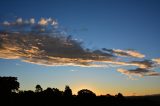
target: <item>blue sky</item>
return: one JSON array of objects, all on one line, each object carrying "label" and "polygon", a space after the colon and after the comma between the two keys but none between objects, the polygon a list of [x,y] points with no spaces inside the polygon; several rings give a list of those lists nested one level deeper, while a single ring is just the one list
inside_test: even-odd
[{"label": "blue sky", "polygon": [[[145,55],[144,60],[147,59],[159,58],[160,56],[159,52],[160,52],[159,42],[160,36],[160,12],[160,1],[158,0],[33,0],[12,0],[14,1],[6,0],[0,0],[1,7],[0,16],[0,20],[1,24],[4,20],[10,20],[14,17],[20,17],[24,19],[33,18],[38,22],[42,17],[47,18],[51,17],[57,20],[60,28],[68,35],[72,35],[74,39],[78,39],[78,40],[83,42],[82,46],[89,49],[95,50],[103,48],[114,49],[120,49],[122,50],[133,49]],[[38,84],[42,85],[43,88],[49,87],[56,87],[63,90],[66,85],[70,85],[74,92],[82,88],[87,88],[92,90],[98,94],[104,94],[109,93],[114,94],[120,92],[126,95],[131,95],[135,93],[138,95],[160,93],[160,85],[158,85],[160,78],[159,76],[146,76],[138,78],[138,80],[131,80],[126,76],[116,71],[118,67],[103,67],[99,68],[91,67],[90,68],[73,66],[46,66],[22,62],[21,59],[8,59],[0,58],[0,76],[17,76],[19,81],[21,85],[21,89],[30,89],[34,90],[35,85]],[[159,68],[154,69],[158,72],[160,72]]]}]

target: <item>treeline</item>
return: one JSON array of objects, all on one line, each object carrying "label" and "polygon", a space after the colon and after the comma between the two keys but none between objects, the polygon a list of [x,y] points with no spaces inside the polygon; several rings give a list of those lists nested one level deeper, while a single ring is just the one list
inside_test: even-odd
[{"label": "treeline", "polygon": [[[63,91],[61,91],[57,88],[52,88],[48,87],[47,89],[43,90],[43,89],[38,83],[35,87],[35,91],[27,90],[29,91],[23,91],[18,90],[20,85],[18,81],[17,82],[17,77],[0,77],[0,90],[1,96],[5,96],[9,95],[8,96],[13,94],[24,95],[31,95],[35,96],[33,95],[45,96],[49,96],[62,97],[60,96],[69,97],[75,96],[84,97],[96,97],[96,94],[90,90],[86,89],[83,89],[77,92],[78,95],[73,95],[72,92],[71,88],[67,85],[65,86],[65,90]],[[124,98],[122,94],[120,93],[119,93],[114,97],[120,98]],[[108,94],[107,96],[112,96]]]},{"label": "treeline", "polygon": [[80,106],[89,105],[95,105],[99,106],[110,105],[147,105],[155,105],[159,104],[158,102],[154,102],[147,99],[129,99],[125,97],[120,93],[116,94],[118,95],[113,96],[109,94],[106,95],[96,96],[96,94],[90,90],[86,89],[83,89],[77,92],[77,95],[73,95],[72,92],[72,90],[68,85],[66,86],[64,91],[62,91],[57,88],[52,88],[48,87],[47,89],[43,90],[43,89],[40,85],[36,85],[35,87],[35,91],[27,90],[29,91],[20,91],[18,90],[20,85],[16,77],[0,77],[0,98],[1,102],[0,103],[4,102],[6,104],[13,105],[23,105],[25,102],[25,105],[30,105],[34,104],[35,105],[43,105],[45,106],[51,104],[64,105],[76,105]]}]

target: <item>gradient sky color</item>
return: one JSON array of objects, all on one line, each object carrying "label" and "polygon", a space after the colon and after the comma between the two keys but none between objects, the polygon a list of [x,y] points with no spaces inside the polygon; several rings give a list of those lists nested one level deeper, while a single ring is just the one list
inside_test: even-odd
[{"label": "gradient sky color", "polygon": [[[68,35],[72,35],[74,39],[75,38],[84,42],[82,46],[94,49],[100,48],[121,49],[134,49],[146,55],[146,59],[156,58],[160,57],[160,41],[159,43],[160,37],[160,0],[33,0],[1,0],[0,3],[1,5],[0,10],[0,20],[4,20],[5,18],[17,16],[17,17],[28,18],[33,17],[39,19],[42,17],[53,17],[58,20],[60,26]],[[40,84],[44,89],[48,87],[56,87],[62,90],[64,90],[65,85],[69,85],[72,89],[74,93],[83,88],[89,89],[93,91],[98,95],[107,93],[114,94],[120,92],[125,95],[137,95],[156,94],[160,93],[160,76],[148,76],[135,80],[131,80],[126,76],[116,71],[117,67],[99,68],[92,68],[69,66],[45,66],[22,62],[20,60],[0,59],[0,76],[17,76],[20,83],[20,89],[24,90],[35,89],[36,84]],[[155,69],[160,72],[159,68]]]}]

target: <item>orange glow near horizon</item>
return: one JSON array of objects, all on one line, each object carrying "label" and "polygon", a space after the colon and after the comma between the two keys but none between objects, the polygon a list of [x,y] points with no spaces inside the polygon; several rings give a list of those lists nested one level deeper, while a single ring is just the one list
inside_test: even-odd
[{"label": "orange glow near horizon", "polygon": [[127,90],[122,88],[120,89],[122,90],[118,91],[115,89],[105,89],[101,88],[103,89],[96,88],[92,86],[88,85],[77,85],[79,86],[75,86],[74,88],[71,88],[73,92],[73,94],[77,95],[79,90],[86,89],[93,91],[95,93],[96,93],[97,96],[102,95],[110,94],[111,95],[115,95],[119,93],[121,93],[125,96],[139,96],[150,95],[159,94],[160,92],[160,90],[159,89],[145,90],[142,91],[140,88],[139,90],[137,89]]},{"label": "orange glow near horizon", "polygon": [[[157,89],[145,89],[144,91],[144,88],[132,88],[130,89],[122,87],[107,87],[109,88],[105,87],[99,87],[95,85],[87,84],[77,84],[75,85],[71,85],[71,86],[69,85],[72,90],[72,93],[75,95],[77,95],[79,90],[86,89],[91,90],[93,92],[98,96],[100,95],[104,95],[109,94],[114,96],[115,95],[119,93],[121,93],[125,96],[140,96],[149,95],[160,94],[160,89],[156,88]],[[35,87],[30,86],[29,89],[25,89],[21,86],[23,88],[18,89],[21,90],[31,90],[35,91]],[[62,91],[64,91],[65,86],[61,86],[60,88],[58,87],[56,87]],[[41,87],[45,90],[46,88],[43,86]],[[47,86],[50,87],[52,87],[52,85]]]}]

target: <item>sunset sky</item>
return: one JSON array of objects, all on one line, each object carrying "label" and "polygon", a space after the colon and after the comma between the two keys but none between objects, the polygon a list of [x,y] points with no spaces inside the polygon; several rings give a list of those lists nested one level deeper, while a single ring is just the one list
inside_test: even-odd
[{"label": "sunset sky", "polygon": [[40,84],[44,90],[48,87],[55,87],[64,91],[65,85],[69,85],[75,95],[78,90],[85,88],[86,89],[90,89],[98,95],[112,94],[114,95],[120,92],[124,95],[141,95],[160,94],[160,40],[160,0],[1,0],[0,5],[0,76],[13,76],[18,77],[18,81],[20,82],[20,90],[35,90],[35,85]]}]

